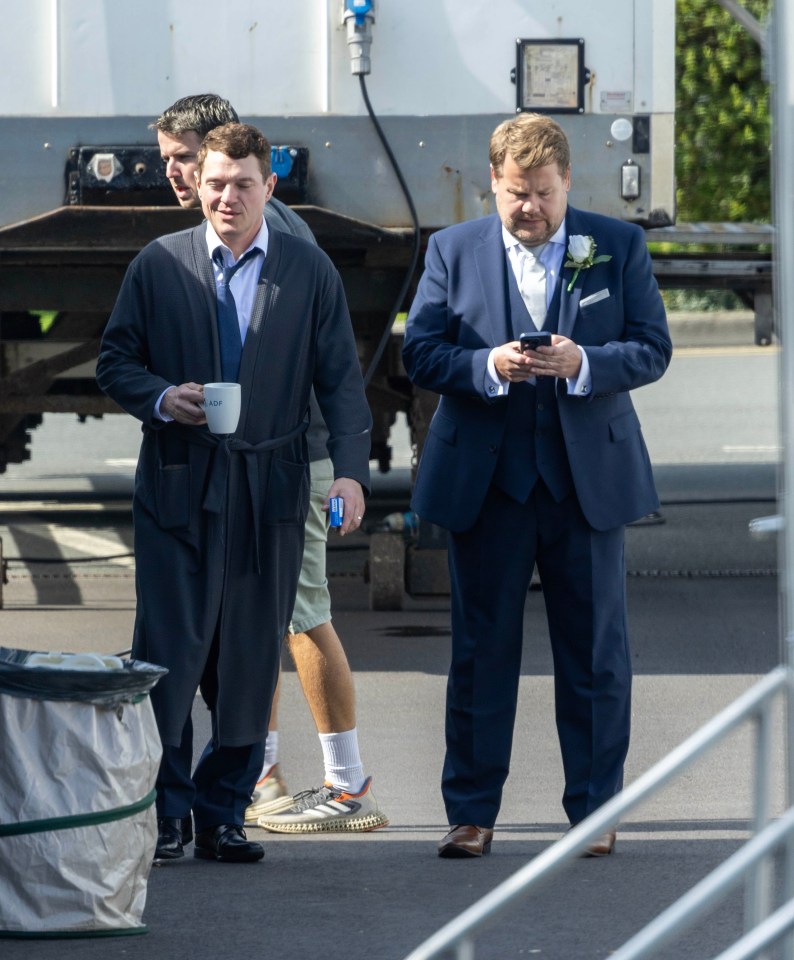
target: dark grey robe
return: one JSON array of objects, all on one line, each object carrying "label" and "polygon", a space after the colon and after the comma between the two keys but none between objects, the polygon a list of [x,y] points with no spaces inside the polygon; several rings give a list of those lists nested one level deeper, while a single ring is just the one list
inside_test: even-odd
[{"label": "dark grey robe", "polygon": [[229,444],[220,443],[206,428],[164,423],[153,416],[156,401],[167,387],[187,382],[205,383],[221,380],[216,318],[215,282],[202,226],[152,241],[131,263],[103,338],[97,369],[98,386],[143,424],[143,437],[136,477],[134,503],[137,609],[132,655],[170,669],[153,691],[152,700],[163,742],[178,746],[217,630],[218,639],[216,743],[229,747],[264,740],[279,666],[281,644],[291,616],[300,566],[309,486],[305,425],[312,386],[330,433],[328,447],[336,477],[351,477],[368,489],[371,416],[365,398],[354,336],[339,275],[325,254],[307,241],[271,229],[241,363],[242,409],[239,427]]}]

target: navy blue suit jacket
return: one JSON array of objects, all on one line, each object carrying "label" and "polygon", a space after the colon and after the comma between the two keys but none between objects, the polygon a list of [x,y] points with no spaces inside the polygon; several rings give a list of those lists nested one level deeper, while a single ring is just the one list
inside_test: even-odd
[{"label": "navy blue suit jacket", "polygon": [[[587,397],[568,396],[563,383],[557,392],[560,419],[577,498],[589,525],[603,531],[628,523],[659,508],[649,458],[629,391],[659,379],[668,367],[672,350],[665,314],[642,230],[635,225],[568,207],[566,218],[567,235],[592,235],[599,254],[612,259],[581,271],[569,293],[573,269],[563,269],[558,331],[586,349],[593,388]],[[431,423],[418,470],[411,507],[422,517],[457,533],[474,525],[490,484],[505,435],[507,398],[493,396],[486,363],[491,349],[514,340],[504,272],[508,269],[498,214],[441,230],[430,237],[423,275],[406,324],[403,356],[407,373],[415,384],[442,396]]]}]

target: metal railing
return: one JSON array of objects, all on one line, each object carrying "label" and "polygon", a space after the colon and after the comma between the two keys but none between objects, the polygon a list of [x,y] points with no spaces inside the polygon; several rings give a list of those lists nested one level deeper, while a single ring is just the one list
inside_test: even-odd
[{"label": "metal railing", "polygon": [[[794,674],[788,666],[778,666],[634,782],[540,854],[412,951],[405,960],[427,960],[453,954],[457,960],[475,960],[474,936],[496,919],[518,898],[527,896],[537,885],[562,869],[569,861],[583,852],[588,844],[614,826],[630,811],[748,720],[755,720],[755,786],[753,802],[753,837],[733,855],[610,956],[612,960],[640,960],[682,933],[745,877],[745,936],[716,960],[749,960],[794,928],[794,807],[790,807],[780,818],[770,823],[771,778],[774,770],[772,759],[772,709],[777,695],[782,695],[789,718],[794,704]],[[772,914],[772,851],[785,844],[784,888],[785,904]],[[785,957],[794,959],[794,939],[790,936]]]}]

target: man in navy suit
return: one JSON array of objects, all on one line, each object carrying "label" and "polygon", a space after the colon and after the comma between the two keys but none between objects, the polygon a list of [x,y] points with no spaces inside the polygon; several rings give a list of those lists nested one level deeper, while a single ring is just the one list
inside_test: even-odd
[{"label": "man in navy suit", "polygon": [[[490,164],[497,215],[449,227],[430,237],[422,279],[406,325],[403,362],[413,383],[441,395],[422,453],[411,506],[422,518],[448,530],[451,583],[452,659],[447,690],[445,759],[441,787],[451,829],[438,846],[442,857],[478,857],[489,851],[510,759],[521,660],[524,604],[535,563],[542,583],[554,662],[556,717],[565,777],[563,808],[574,825],[621,790],[629,740],[631,671],[626,622],[624,525],[659,508],[651,467],[629,391],[662,377],[672,352],[666,318],[642,231],[638,226],[568,207],[571,151],[562,128],[548,116],[524,113],[499,125],[490,139]],[[550,332],[552,345],[521,351],[520,333]],[[614,829],[589,847],[591,856],[613,852]]]}]

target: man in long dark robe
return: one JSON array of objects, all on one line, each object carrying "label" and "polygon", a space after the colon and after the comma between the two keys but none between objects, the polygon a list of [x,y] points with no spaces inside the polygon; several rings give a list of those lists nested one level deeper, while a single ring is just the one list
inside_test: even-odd
[{"label": "man in long dark robe", "polygon": [[[305,431],[312,386],[331,434],[328,446],[336,476],[328,494],[345,498],[344,534],[359,526],[369,479],[370,424],[353,333],[339,275],[325,254],[310,243],[268,228],[261,214],[273,191],[269,143],[254,127],[230,123],[211,132],[201,148],[197,178],[207,223],[149,243],[130,265],[102,342],[96,376],[101,388],[144,425],[134,499],[137,608],[132,655],[170,669],[151,695],[164,750],[157,786],[157,816],[182,823],[185,842],[194,814],[197,857],[230,861],[260,860],[264,850],[244,837],[244,811],[261,768],[271,702],[278,675],[281,643],[289,624],[301,560],[309,484]],[[242,387],[242,409],[237,432],[226,441],[207,431],[202,404],[204,383],[230,379],[218,332],[218,295],[232,267],[238,268],[228,283],[236,305],[242,345],[238,379]],[[191,709],[197,685],[212,713],[212,737],[192,775]]]}]

